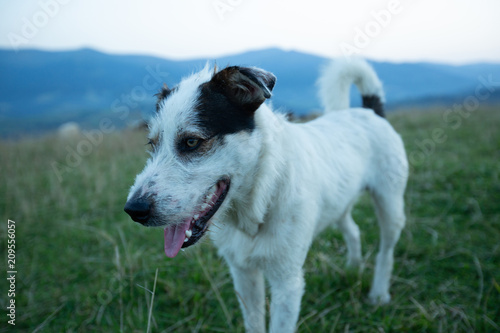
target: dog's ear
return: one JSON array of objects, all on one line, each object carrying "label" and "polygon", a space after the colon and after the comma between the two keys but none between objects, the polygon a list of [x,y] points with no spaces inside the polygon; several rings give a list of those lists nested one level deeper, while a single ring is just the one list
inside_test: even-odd
[{"label": "dog's ear", "polygon": [[168,95],[172,92],[172,90],[168,88],[168,86],[164,83],[160,91],[156,94],[155,95],[157,98],[156,108],[156,112],[159,112],[161,106],[161,102],[165,99],[166,99]]},{"label": "dog's ear", "polygon": [[277,78],[271,73],[255,67],[250,68],[246,67],[231,66],[224,69],[215,74],[208,84],[210,88],[223,94],[232,102],[238,105],[248,112],[253,112],[267,99],[271,97],[271,92],[274,87]]}]

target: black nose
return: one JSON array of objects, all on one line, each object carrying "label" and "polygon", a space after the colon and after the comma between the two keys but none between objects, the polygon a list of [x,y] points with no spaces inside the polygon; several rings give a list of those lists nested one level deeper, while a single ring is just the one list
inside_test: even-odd
[{"label": "black nose", "polygon": [[150,205],[148,201],[141,199],[132,199],[128,201],[125,206],[124,210],[134,221],[143,224],[145,224],[148,220],[150,216]]}]

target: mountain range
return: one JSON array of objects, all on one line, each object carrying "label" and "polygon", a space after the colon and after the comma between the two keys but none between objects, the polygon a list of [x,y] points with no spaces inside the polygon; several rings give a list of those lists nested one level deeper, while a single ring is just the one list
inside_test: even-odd
[{"label": "mountain range", "polygon": [[[0,136],[15,136],[21,133],[41,132],[52,129],[67,121],[76,121],[87,127],[95,126],[102,117],[112,117],[120,127],[147,116],[154,110],[155,94],[164,82],[172,87],[183,77],[202,68],[206,64],[208,59],[174,60],[142,55],[120,55],[106,54],[90,49],[79,50],[51,52],[38,50],[0,50]],[[370,61],[384,83],[388,110],[437,106],[449,107],[454,103],[463,103],[465,97],[476,94],[476,88],[488,80],[500,83],[500,64],[481,63],[459,66],[430,63],[394,63]],[[220,68],[229,65],[257,66],[272,72],[277,76],[278,80],[273,93],[272,102],[275,107],[287,112],[303,115],[320,108],[315,83],[322,66],[327,63],[328,59],[305,53],[275,49],[265,49],[208,60],[210,64],[216,63]],[[489,97],[485,103],[500,103],[500,84]],[[352,105],[360,105],[360,95],[353,89],[351,93]]]}]

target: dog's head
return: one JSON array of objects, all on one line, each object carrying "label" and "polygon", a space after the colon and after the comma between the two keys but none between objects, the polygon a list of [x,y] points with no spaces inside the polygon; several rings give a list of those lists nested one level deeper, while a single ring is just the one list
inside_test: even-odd
[{"label": "dog's head", "polygon": [[175,257],[180,249],[194,245],[206,231],[212,218],[221,214],[228,208],[242,184],[248,182],[256,168],[259,154],[260,140],[256,129],[254,115],[257,110],[266,99],[270,98],[276,79],[274,75],[258,68],[228,67],[220,71],[212,71],[206,66],[202,71],[184,80],[174,89],[170,89],[165,86],[158,95],[157,113],[150,123],[149,142],[151,146],[151,156],[142,172],[137,176],[128,196],[125,210],[133,220],[147,226],[164,226],[165,252],[168,257]]}]

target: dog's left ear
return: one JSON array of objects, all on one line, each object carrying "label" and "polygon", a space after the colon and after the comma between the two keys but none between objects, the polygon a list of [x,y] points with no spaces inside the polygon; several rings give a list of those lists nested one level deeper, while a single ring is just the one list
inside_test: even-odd
[{"label": "dog's left ear", "polygon": [[253,112],[267,99],[271,97],[271,92],[274,87],[277,78],[271,73],[255,67],[250,68],[246,67],[231,66],[224,69],[214,75],[208,84],[210,88],[223,94],[232,102],[239,105],[243,109],[248,112]]}]

